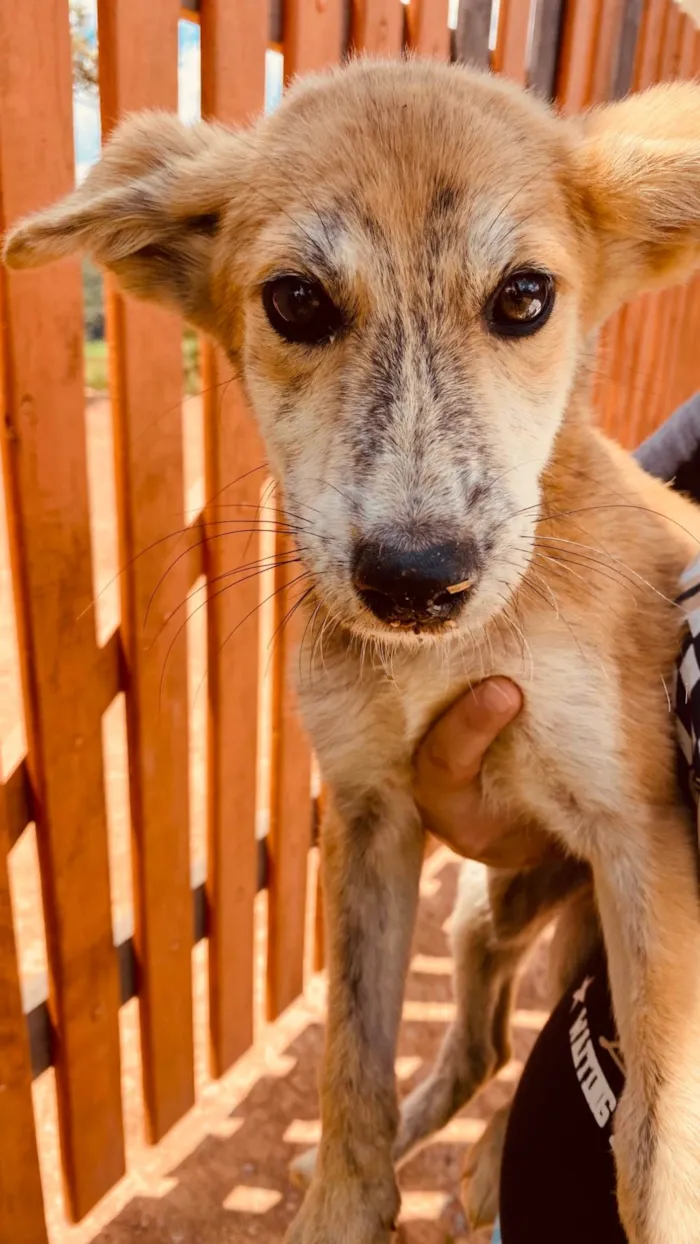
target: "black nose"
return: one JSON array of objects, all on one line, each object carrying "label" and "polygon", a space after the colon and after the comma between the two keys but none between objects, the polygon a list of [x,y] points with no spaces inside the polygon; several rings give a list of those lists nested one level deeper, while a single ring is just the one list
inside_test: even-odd
[{"label": "black nose", "polygon": [[353,570],[354,585],[364,604],[380,620],[390,624],[416,625],[447,620],[459,612],[478,575],[478,561],[476,548],[472,542],[452,542],[433,545],[419,549],[392,545],[378,541],[362,541],[356,546]]}]

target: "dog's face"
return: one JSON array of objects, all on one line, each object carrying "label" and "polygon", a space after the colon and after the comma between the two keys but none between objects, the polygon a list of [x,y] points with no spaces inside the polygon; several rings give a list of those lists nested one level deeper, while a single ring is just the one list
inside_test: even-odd
[{"label": "dog's face", "polygon": [[510,595],[527,561],[529,536],[537,516],[540,478],[564,411],[579,352],[581,309],[580,251],[561,176],[566,151],[563,127],[519,93],[504,91],[497,81],[448,72],[435,75],[422,66],[383,69],[364,66],[301,92],[267,125],[280,178],[264,190],[278,205],[235,264],[241,297],[240,352],[243,374],[292,513],[306,517],[305,557],[331,613],[360,630],[400,637],[472,626],[495,612]]},{"label": "dog's face", "polygon": [[241,135],[210,126],[189,130],[158,114],[126,122],[87,181],[68,201],[19,227],[9,238],[8,260],[22,266],[82,247],[115,271],[130,291],[178,304],[191,319],[215,334],[241,370],[289,510],[301,528],[302,556],[320,599],[335,618],[356,631],[401,640],[476,628],[507,602],[529,564],[542,479],[593,329],[631,292],[682,274],[694,264],[700,227],[700,91],[694,87],[660,90],[576,122],[565,122],[506,82],[437,64],[359,62],[339,72],[299,84],[276,114]]}]

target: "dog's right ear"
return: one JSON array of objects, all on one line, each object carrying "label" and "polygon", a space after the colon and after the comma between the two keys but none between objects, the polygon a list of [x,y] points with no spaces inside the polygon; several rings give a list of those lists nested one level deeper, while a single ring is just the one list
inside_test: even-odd
[{"label": "dog's right ear", "polygon": [[662,85],[595,109],[570,123],[576,136],[573,154],[573,178],[568,182],[577,221],[597,239],[598,257],[596,320],[601,321],[627,299],[644,290],[662,288],[685,279],[700,266],[700,86],[696,81]]},{"label": "dog's right ear", "polygon": [[217,235],[228,206],[235,201],[248,149],[247,137],[213,124],[186,126],[169,114],[153,112],[128,117],[116,130],[98,162],[81,185],[63,200],[13,226],[4,240],[4,262],[12,268],[33,267],[75,252],[87,253],[97,263],[114,272],[126,290],[137,296],[176,306],[191,322],[208,331],[216,331],[216,315],[212,293],[213,259]]}]

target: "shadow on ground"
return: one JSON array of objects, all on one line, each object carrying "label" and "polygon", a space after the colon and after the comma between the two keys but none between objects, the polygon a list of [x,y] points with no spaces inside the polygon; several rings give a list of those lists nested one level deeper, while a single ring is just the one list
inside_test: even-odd
[{"label": "shadow on ground", "polygon": [[[137,1195],[93,1238],[101,1244],[125,1244],[143,1239],[152,1244],[243,1244],[250,1241],[278,1244],[299,1205],[301,1195],[289,1182],[287,1171],[290,1159],[315,1139],[318,1123],[317,1075],[322,1046],[322,1025],[313,1021],[285,1048],[277,1069],[283,1074],[263,1075],[226,1119],[171,1171],[159,1195]],[[425,1073],[436,1052],[448,1021],[451,1001],[447,938],[444,927],[454,897],[458,865],[450,859],[426,877],[407,996],[408,1018],[404,1021],[397,1065],[402,1093],[411,1088]],[[451,1129],[455,1137],[437,1138],[402,1171],[404,1202],[401,1236],[403,1244],[457,1244],[469,1237],[457,1197],[461,1164],[470,1142],[478,1133],[481,1121],[510,1094],[517,1064],[508,1076],[493,1085],[460,1116],[473,1121]],[[544,1005],[545,954],[541,948],[522,984],[518,1005],[521,1021],[514,1030],[514,1057],[522,1062],[534,1041]],[[483,1233],[471,1239],[480,1243],[489,1237]]]}]

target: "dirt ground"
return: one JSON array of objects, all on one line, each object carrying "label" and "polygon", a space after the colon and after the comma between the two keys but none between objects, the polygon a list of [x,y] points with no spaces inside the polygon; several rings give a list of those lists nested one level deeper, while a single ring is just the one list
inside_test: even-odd
[{"label": "dirt ground", "polygon": [[[255,1046],[225,1078],[212,1084],[206,1072],[206,943],[194,949],[197,1105],[156,1149],[143,1142],[137,1001],[121,1009],[121,1029],[128,1174],[87,1219],[75,1227],[65,1222],[58,1160],[54,1073],[47,1072],[35,1083],[34,1096],[50,1244],[122,1244],[142,1240],[154,1244],[278,1244],[301,1199],[286,1175],[290,1159],[316,1139],[318,1128],[317,1076],[321,1051],[325,980],[308,971],[306,993],[273,1027],[262,1020],[262,987],[265,947],[265,894],[258,899],[258,1035]],[[457,1196],[461,1163],[493,1109],[508,1095],[545,1017],[544,948],[540,948],[521,986],[514,1035],[515,1060],[480,1099],[466,1110],[402,1171],[403,1206],[401,1231],[403,1244],[459,1244],[469,1237]],[[455,891],[458,863],[442,849],[426,863],[397,1067],[401,1092],[409,1091],[426,1073],[452,1014],[452,999],[446,927]],[[117,562],[109,409],[105,400],[88,403],[88,459],[93,509],[97,636],[103,641],[118,621]],[[129,839],[123,706],[117,701],[104,720],[114,924],[121,937],[131,921]],[[33,829],[12,850],[10,862],[14,914],[26,1006],[44,989],[46,957]],[[3,505],[0,505],[0,752],[4,774],[10,772],[24,751]],[[204,869],[205,758],[204,719],[206,695],[195,698],[190,747],[193,869]],[[184,408],[184,441],[186,448],[186,509],[196,511],[202,501],[201,403],[192,398]],[[195,621],[190,632],[190,685],[198,687],[203,671],[203,626]],[[488,1232],[470,1239],[486,1244]]]}]

